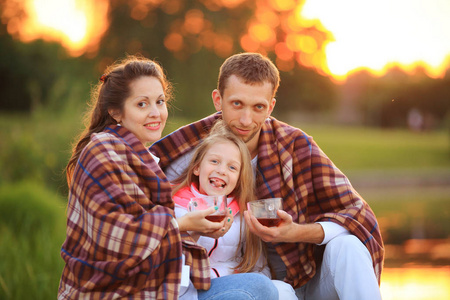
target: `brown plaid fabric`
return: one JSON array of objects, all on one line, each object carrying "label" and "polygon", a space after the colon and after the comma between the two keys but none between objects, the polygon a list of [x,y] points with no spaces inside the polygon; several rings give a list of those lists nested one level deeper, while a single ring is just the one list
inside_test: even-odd
[{"label": "brown plaid fabric", "polygon": [[186,255],[186,261],[193,271],[191,278],[196,288],[210,289],[209,264],[205,250],[190,240],[183,241],[174,217],[170,183],[143,144],[131,133],[122,126],[110,126],[101,133],[93,135],[90,142],[83,151],[76,166],[70,187],[67,214],[67,236],[60,253],[66,264],[63,271],[58,292],[58,299],[115,299],[124,297],[134,299],[177,299],[181,277],[182,252]]},{"label": "brown plaid fabric", "polygon": [[[351,185],[346,177],[321,150],[312,138],[299,129],[288,125],[271,117],[263,125],[259,141],[257,172],[257,198],[283,197],[284,201],[284,210],[292,216],[294,221],[300,224],[328,221],[334,222],[343,226],[362,241],[371,254],[375,273],[379,282],[384,260],[384,246],[376,218],[369,206]],[[206,136],[210,128],[216,119],[222,117],[219,112],[206,118],[183,127],[151,146],[151,151],[161,157],[160,165],[163,169],[175,159],[192,149]],[[288,268],[286,281],[296,288],[302,286],[314,276],[316,271],[316,263],[314,259],[314,252],[317,245],[306,243],[279,243],[274,246]]]}]

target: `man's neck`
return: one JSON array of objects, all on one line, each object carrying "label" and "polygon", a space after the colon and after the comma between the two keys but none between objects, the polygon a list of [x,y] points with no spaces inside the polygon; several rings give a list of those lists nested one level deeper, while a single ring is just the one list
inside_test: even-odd
[{"label": "man's neck", "polygon": [[257,139],[253,139],[246,143],[246,144],[248,148],[252,159],[258,155],[258,150],[259,138]]}]

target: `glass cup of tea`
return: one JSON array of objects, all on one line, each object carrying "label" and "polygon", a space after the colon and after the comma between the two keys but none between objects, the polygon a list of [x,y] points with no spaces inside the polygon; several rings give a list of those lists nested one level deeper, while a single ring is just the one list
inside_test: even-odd
[{"label": "glass cup of tea", "polygon": [[256,200],[248,202],[247,205],[248,210],[253,214],[262,225],[269,227],[275,227],[280,224],[281,220],[277,213],[278,210],[282,209],[282,198],[267,198],[269,199]]},{"label": "glass cup of tea", "polygon": [[214,196],[203,196],[191,198],[188,207],[188,211],[196,211],[203,210],[207,209],[211,207],[218,207],[218,209],[212,214],[205,217],[207,220],[214,222],[221,222],[225,218],[226,212],[227,203],[227,199],[225,195],[216,195]]}]

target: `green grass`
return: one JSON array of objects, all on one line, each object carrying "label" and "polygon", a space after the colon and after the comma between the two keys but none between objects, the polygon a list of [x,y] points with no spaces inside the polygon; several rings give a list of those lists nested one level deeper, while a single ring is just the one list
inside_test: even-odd
[{"label": "green grass", "polygon": [[[321,148],[332,160],[338,167],[345,171],[354,170],[391,170],[400,169],[404,170],[443,169],[450,169],[450,136],[448,132],[441,131],[415,132],[405,129],[383,129],[358,126],[349,126],[291,123],[291,125],[296,126],[304,130],[307,134],[311,135]],[[169,118],[166,128],[163,134],[167,134],[179,127],[195,120]]]},{"label": "green grass", "polygon": [[404,129],[398,129],[394,130],[357,127],[327,126],[308,125],[301,128],[313,136],[316,141],[323,150],[333,161],[336,165],[344,170],[354,170],[369,169],[373,170],[394,169],[407,169],[412,170],[417,169],[450,168],[450,153],[449,134],[446,132],[426,132],[420,133],[414,132]]},{"label": "green grass", "polygon": [[0,255],[1,259],[0,270],[0,299],[55,299],[63,266],[63,262],[60,256],[60,249],[64,240],[65,228],[65,208],[59,195],[50,191],[41,185],[31,182],[24,182],[11,185],[1,185],[0,190]]}]

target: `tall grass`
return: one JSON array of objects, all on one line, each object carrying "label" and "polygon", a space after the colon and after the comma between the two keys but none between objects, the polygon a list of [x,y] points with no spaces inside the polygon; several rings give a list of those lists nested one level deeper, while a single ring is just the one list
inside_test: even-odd
[{"label": "tall grass", "polygon": [[65,235],[65,208],[60,196],[55,192],[50,191],[41,185],[31,182],[24,182],[0,186],[0,255],[1,259],[0,268],[0,299],[55,299],[59,281],[64,263],[60,257],[60,249]]}]

